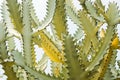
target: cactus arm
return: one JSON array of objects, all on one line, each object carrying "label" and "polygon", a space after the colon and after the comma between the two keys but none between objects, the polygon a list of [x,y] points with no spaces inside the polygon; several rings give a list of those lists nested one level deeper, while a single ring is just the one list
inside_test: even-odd
[{"label": "cactus arm", "polygon": [[[109,8],[105,14],[108,16],[104,16],[106,21],[107,21],[109,26],[108,27],[107,31],[106,32],[106,37],[104,39],[103,43],[101,45],[103,46],[100,46],[99,51],[98,53],[97,51],[97,54],[92,62],[90,62],[90,64],[86,70],[92,70],[95,66],[96,65],[98,64],[98,61],[100,61],[105,53],[108,47],[108,46],[111,42],[111,40],[113,36],[114,32],[114,27],[116,27],[112,25],[115,25],[117,23],[116,20],[117,19],[119,18],[119,9],[118,11],[117,7],[115,3],[112,4],[111,5],[110,3]],[[112,11],[115,10],[114,12]],[[111,22],[112,21],[114,22]]]},{"label": "cactus arm", "polygon": [[5,32],[6,28],[4,24],[5,23],[0,22],[0,41],[4,41],[1,43],[0,44],[0,58],[3,60],[7,58],[8,56],[6,43],[5,37],[6,39],[6,30]]},{"label": "cactus arm", "polygon": [[22,23],[22,19],[20,14],[21,14],[19,9],[19,5],[17,4],[17,0],[5,0],[7,1],[7,5],[9,9],[7,10],[9,10],[11,19],[13,24],[14,24],[14,28],[20,33],[22,33],[23,24]]},{"label": "cactus arm", "polygon": [[[118,7],[117,7],[116,3],[111,3],[109,4],[109,8],[105,13],[104,9],[100,6],[101,5],[96,3],[96,7],[98,10],[98,12],[104,16],[104,18],[109,25],[112,26],[117,24],[118,22],[119,24],[120,19]],[[113,12],[113,10],[114,10],[114,11]]]},{"label": "cactus arm", "polygon": [[110,79],[108,80],[112,80],[117,77],[118,74],[116,73],[118,73],[115,67],[115,64],[117,55],[117,51],[115,50],[113,50],[113,54],[112,54],[110,62],[107,69],[106,73],[104,73],[104,75],[103,79],[105,80]]},{"label": "cactus arm", "polygon": [[47,27],[52,21],[54,15],[56,3],[56,0],[48,0],[47,5],[48,3],[47,7],[47,11],[48,9],[46,17],[44,19],[41,23],[41,24],[37,26],[41,26],[39,27],[34,31],[34,33],[39,31],[37,30],[41,30]]},{"label": "cactus arm", "polygon": [[84,33],[82,29],[80,28],[78,28],[74,35],[74,39],[79,40],[80,40],[84,37]]},{"label": "cactus arm", "polygon": [[34,70],[27,66],[24,67],[25,69],[26,70],[32,75],[36,78],[44,80],[61,80],[58,78],[52,77],[49,75],[44,74],[40,72],[38,72]]},{"label": "cactus arm", "polygon": [[62,39],[62,33],[63,35],[66,31],[66,17],[65,12],[66,14],[65,7],[65,0],[57,0],[56,2],[56,6],[55,13],[53,18],[53,22],[52,22],[55,27],[55,29],[57,33],[56,34],[60,37],[58,38]]},{"label": "cactus arm", "polygon": [[[118,8],[116,3],[111,3],[110,2],[109,7],[105,15],[107,15],[107,19],[105,20],[109,23],[108,24],[112,26],[113,25],[117,25],[115,24],[119,23],[119,21],[120,17]],[[113,10],[114,10],[114,11],[113,12]]]},{"label": "cactus arm", "polygon": [[[91,43],[90,43],[90,40],[89,37],[86,34],[85,39],[83,40],[83,43],[82,46],[80,46],[80,51],[83,56],[87,56],[88,55],[88,53],[91,47]],[[84,53],[82,54],[82,53]],[[83,54],[84,54],[84,55]]]},{"label": "cactus arm", "polygon": [[87,10],[90,14],[91,16],[97,20],[102,21],[104,21],[104,18],[98,14],[96,8],[95,9],[94,5],[92,5],[91,1],[86,1],[85,3]]},{"label": "cactus arm", "polygon": [[100,6],[98,7],[102,9],[105,10],[105,6],[102,4],[101,0],[96,0],[95,3],[95,5]]},{"label": "cactus arm", "polygon": [[36,15],[35,10],[33,5],[32,0],[29,0],[30,13],[31,19],[31,23],[34,23],[32,24],[33,26],[34,27],[38,27],[40,24],[38,17]]},{"label": "cactus arm", "polygon": [[104,39],[103,44],[102,42],[98,52],[95,54],[97,54],[94,58],[90,63],[86,70],[92,70],[99,62],[103,57],[104,53],[105,54],[108,47],[108,45],[110,45],[112,37],[114,37],[112,35],[114,34],[113,27],[114,26],[110,27],[107,29],[106,36]]},{"label": "cactus arm", "polygon": [[32,53],[32,49],[33,51],[32,46],[32,31],[30,19],[30,15],[29,10],[30,12],[29,8],[29,4],[28,6],[29,2],[28,1],[24,1],[23,4],[23,25],[24,23],[23,32],[23,43],[24,55],[26,56],[24,56],[26,64],[30,66],[31,66],[33,65],[32,60],[32,55],[33,57]]},{"label": "cactus arm", "polygon": [[[116,71],[113,66],[114,65],[115,66],[115,61],[116,61],[116,50],[115,51],[113,47],[110,47],[109,52],[104,56],[103,60],[100,61],[100,65],[98,65],[100,67],[98,68],[98,72],[91,78],[91,80],[97,80],[97,79],[100,79],[101,80],[101,79],[104,79],[105,80],[109,79],[109,80],[113,80],[115,76],[115,75],[118,75],[114,73]],[[114,69],[114,70],[113,69]],[[113,72],[113,73],[112,73]],[[116,73],[117,73],[117,72]]]},{"label": "cactus arm", "polygon": [[[65,61],[67,65],[66,68],[67,68],[69,72],[68,71],[69,77],[69,79],[72,80],[77,80],[81,79],[84,80],[88,80],[86,79],[87,73],[86,75],[87,72],[83,70],[80,66],[78,58],[78,56],[74,41],[73,41],[72,37],[68,36],[65,36],[64,43],[64,50],[63,50],[65,54],[65,58],[68,60]],[[81,73],[82,71],[82,75]]]},{"label": "cactus arm", "polygon": [[13,27],[13,24],[11,22],[9,15],[10,15],[7,9],[7,7],[5,3],[5,1],[2,5],[2,14],[3,20],[6,25],[5,25],[7,28],[6,32],[7,30],[8,34],[7,33],[8,40],[6,37],[6,39],[8,42],[8,46],[9,50],[7,51],[11,52],[15,47],[14,43],[15,45],[14,40],[13,36],[15,36],[11,34],[13,33],[10,33],[9,29]]},{"label": "cactus arm", "polygon": [[66,6],[66,12],[67,14],[73,22],[79,26],[80,26],[80,23],[78,14],[76,13],[75,12],[71,6],[67,5],[67,2],[65,8]]},{"label": "cactus arm", "polygon": [[31,67],[29,67],[26,65],[24,64],[26,64],[24,59],[22,55],[20,55],[22,54],[17,51],[14,51],[12,52],[14,57],[15,61],[16,64],[23,67],[26,71],[36,78],[38,79],[47,80],[60,80],[58,77],[58,79],[54,77],[52,77],[43,73],[39,72],[38,72]]},{"label": "cactus arm", "polygon": [[110,64],[111,59],[114,54],[113,53],[113,49],[110,48],[109,54],[108,52],[104,57],[104,59],[103,59],[101,64],[100,65],[98,70],[99,72],[99,77],[97,78],[102,79],[106,72]]},{"label": "cactus arm", "polygon": [[45,52],[47,56],[49,56],[50,59],[56,62],[60,62],[61,63],[62,62],[63,64],[62,58],[62,54],[59,50],[54,44],[45,34],[43,31],[39,31],[39,33],[41,37],[41,46]]},{"label": "cactus arm", "polygon": [[[66,0],[66,7],[65,5],[66,9],[66,15],[68,15],[71,20],[78,26],[80,27],[80,29],[79,27],[74,35],[74,38],[78,40],[81,39],[82,36],[83,38],[84,34],[82,30],[80,26],[81,26],[80,23],[79,17],[77,12],[76,11],[76,10],[73,5],[72,1]],[[72,6],[71,7],[71,5],[72,5]]]},{"label": "cactus arm", "polygon": [[[60,42],[57,41],[60,41],[58,39],[54,40],[55,39],[51,38],[48,32],[44,30],[45,31],[39,31],[33,34],[34,38],[33,39],[34,43],[38,45],[40,47],[42,47],[45,52],[45,54],[53,61],[62,63],[61,62],[63,63],[63,60],[62,61],[63,58],[62,54],[60,50],[61,50]],[[55,36],[57,36],[56,34]],[[56,40],[57,42],[55,42]],[[60,59],[61,57],[62,59]],[[39,36],[41,37],[38,37]]]},{"label": "cactus arm", "polygon": [[[44,30],[45,35],[50,39],[57,48],[61,51],[62,49],[62,42],[58,37],[56,34],[56,30],[55,32],[54,27],[55,26],[51,25],[51,30],[53,33],[53,35],[48,31],[46,30]],[[52,36],[54,35],[54,37]]]},{"label": "cactus arm", "polygon": [[[81,24],[83,26],[81,26],[85,32],[85,33],[89,39],[90,41],[91,42],[92,42],[94,48],[97,48],[98,44],[98,40],[96,36],[96,31],[95,30],[96,26],[95,25],[92,21],[93,20],[90,20],[86,13],[82,11],[80,12],[79,13]],[[87,21],[87,25],[86,23]]]}]

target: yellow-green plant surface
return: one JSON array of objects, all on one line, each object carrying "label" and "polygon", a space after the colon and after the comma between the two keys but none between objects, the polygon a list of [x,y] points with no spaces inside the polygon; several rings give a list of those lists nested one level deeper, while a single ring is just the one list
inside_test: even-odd
[{"label": "yellow-green plant surface", "polygon": [[[0,63],[3,67],[4,73],[7,77],[7,80],[120,80],[120,61],[116,59],[118,53],[117,52],[120,48],[120,42],[118,34],[118,29],[117,27],[120,22],[120,15],[117,3],[113,2],[109,3],[107,10],[100,0],[95,0],[93,3],[89,0],[78,0],[79,4],[83,8],[79,10],[76,9],[75,4],[73,4],[73,0],[47,0],[46,5],[47,5],[46,14],[44,20],[40,21],[36,15],[32,1],[33,0],[24,0],[20,3],[16,0],[4,0],[1,7],[2,20],[0,22]],[[78,26],[76,31],[72,36],[69,30],[70,27],[68,21],[71,20],[74,24]],[[37,62],[37,56],[36,45],[43,50],[44,54],[42,56],[41,52],[37,52],[43,57]],[[17,45],[16,38],[20,43],[21,51],[17,50]],[[50,65],[50,74],[45,72]],[[106,29],[102,26],[106,23]],[[12,31],[14,31],[18,34],[13,34]],[[116,62],[118,67],[116,69]],[[47,63],[51,63],[49,66]],[[48,27],[50,29],[48,32]]]}]

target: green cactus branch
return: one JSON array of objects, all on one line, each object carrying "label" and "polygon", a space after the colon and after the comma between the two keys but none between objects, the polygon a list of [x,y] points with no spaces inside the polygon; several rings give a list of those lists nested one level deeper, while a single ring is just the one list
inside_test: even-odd
[{"label": "green cactus branch", "polygon": [[[109,25],[114,25],[118,23],[119,23],[118,20],[120,18],[119,13],[118,7],[117,7],[116,3],[110,3],[109,6],[109,8],[106,13],[108,19],[105,20],[107,21]],[[114,13],[113,11],[114,9]]]},{"label": "green cactus branch", "polygon": [[22,54],[17,51],[15,51],[14,50],[13,55],[15,58],[16,65],[17,63],[18,65],[23,67],[26,71],[36,78],[38,79],[49,80],[61,80],[54,77],[48,76],[47,75],[40,72],[37,72],[36,69],[35,71],[33,67],[28,67],[30,66],[24,65],[26,64],[24,59],[22,55],[20,55]]},{"label": "green cactus branch", "polygon": [[31,26],[30,17],[29,10],[30,12],[29,7],[29,2],[28,1],[24,1],[23,4],[23,25],[24,23],[23,32],[23,39],[24,45],[23,43],[24,50],[24,54],[25,56],[24,57],[27,65],[32,66],[33,65],[32,60],[32,53],[31,55],[32,50],[31,52],[32,46],[32,30]]},{"label": "green cactus branch", "polygon": [[8,10],[10,13],[10,15],[12,22],[15,26],[14,27],[18,32],[22,33],[23,24],[22,23],[22,18],[20,14],[21,14],[20,10],[19,9],[19,4],[18,6],[17,0],[7,0],[7,5],[9,9]]},{"label": "green cactus branch", "polygon": [[104,76],[106,71],[107,71],[109,64],[113,55],[114,55],[112,47],[111,47],[109,52],[105,55],[103,60],[101,61],[98,71],[99,75],[98,78],[95,79],[101,79],[99,80],[103,79]]},{"label": "green cactus branch", "polygon": [[6,40],[5,41],[6,35],[6,31],[5,33],[6,28],[4,23],[0,22],[0,32],[1,36],[0,37],[0,41],[2,41],[2,43],[0,43],[0,58],[3,60],[7,58],[8,56],[7,57],[8,52],[7,54]]},{"label": "green cactus branch", "polygon": [[[111,26],[111,25],[114,25],[115,23],[108,23],[108,25],[110,25],[110,26],[108,26],[109,28],[107,29],[107,31],[106,31],[106,37],[104,38],[104,40],[102,44],[104,44],[105,42],[106,46],[105,45],[101,46],[100,51],[99,53],[97,53],[97,55],[98,57],[95,57],[94,59],[89,66],[87,69],[89,68],[89,69],[93,69],[91,68],[93,66],[94,68],[95,64],[92,64],[92,63],[94,63],[94,61],[100,60],[100,58],[102,58],[105,53],[104,51],[106,51],[107,48],[107,45],[109,45],[110,44],[111,40],[114,33],[113,32],[114,32],[114,26]],[[119,17],[118,16],[119,16],[118,11],[115,4],[114,3],[112,8],[114,8],[115,11],[116,11],[116,13],[112,13],[113,12],[113,9],[111,9],[111,7],[112,5],[109,7],[110,9],[108,9],[108,11],[106,12],[107,16],[111,16],[111,17],[108,18],[108,17],[107,18],[106,20],[114,20]],[[112,14],[113,16],[109,15]],[[109,37],[107,38],[107,36]],[[106,50],[105,47],[106,47]],[[98,63],[95,63],[98,64]],[[101,53],[101,52],[103,52]],[[98,57],[100,57],[98,58]],[[92,66],[90,67],[90,66]],[[117,16],[117,17],[116,16]],[[100,54],[100,55],[99,54]]]},{"label": "green cactus branch", "polygon": [[[4,73],[7,77],[7,80],[120,80],[120,62],[117,58],[117,50],[120,50],[120,43],[118,29],[117,27],[120,22],[120,16],[118,7],[116,2],[109,3],[108,9],[105,11],[105,5],[103,5],[101,0],[97,0],[94,2],[87,0],[78,0],[80,6],[82,6],[82,9],[77,9],[76,4],[74,4],[74,0],[47,0],[46,3],[47,8],[46,9],[46,14],[43,20],[40,21],[37,16],[35,11],[34,4],[31,2],[34,0],[22,0],[22,3],[20,3],[16,0],[5,0],[2,4],[1,8],[2,19],[0,22],[0,63],[3,67]],[[69,25],[69,20],[73,22],[77,27],[74,35],[68,34],[72,32],[68,30],[73,25]],[[39,48],[43,52],[37,52]],[[106,23],[106,29],[103,28]],[[51,71],[47,72],[48,68]],[[116,69],[116,64],[118,66]],[[35,56],[40,55],[42,56]],[[37,3],[40,4],[42,3]]]},{"label": "green cactus branch", "polygon": [[[59,51],[59,49],[53,44],[55,43],[52,43],[50,39],[47,37],[43,31],[39,31],[39,33],[41,37],[41,45],[44,50],[46,54],[47,55],[51,58],[50,59],[56,62],[62,62],[63,64],[63,59],[61,51]],[[59,57],[59,58],[58,59],[58,57]]]},{"label": "green cactus branch", "polygon": [[101,0],[96,0],[95,2],[95,6],[96,5],[100,8],[104,10],[105,10],[105,6],[102,4]]},{"label": "green cactus branch", "polygon": [[62,34],[66,32],[66,17],[65,12],[66,14],[65,6],[66,5],[62,3],[65,3],[65,0],[57,0],[56,2],[56,6],[55,13],[53,19],[53,23],[55,27],[55,29],[57,33],[56,33],[59,37],[61,40],[63,35]]},{"label": "green cactus branch", "polygon": [[[81,68],[79,62],[78,58],[78,54],[76,48],[74,44],[75,44],[72,38],[73,37],[70,37],[69,35],[65,37],[64,44],[64,48],[65,58],[68,60],[65,61],[67,65],[67,68],[69,72],[68,71],[69,77],[69,79],[72,80],[77,80],[81,79],[86,80],[87,74],[88,73],[83,71],[85,70]],[[80,76],[81,72],[85,75],[82,76],[81,74]]]},{"label": "green cactus branch", "polygon": [[71,7],[71,6],[66,5],[66,11],[67,15],[72,19],[70,20],[74,20],[72,21],[79,26],[80,26],[79,15],[78,17],[77,13],[75,13]]},{"label": "green cactus branch", "polygon": [[104,18],[100,15],[98,13],[95,7],[93,6],[95,5],[92,5],[91,1],[86,1],[85,3],[87,10],[91,15],[93,18],[100,21],[104,21]]},{"label": "green cactus branch", "polygon": [[34,27],[38,27],[40,24],[38,17],[36,15],[35,10],[33,5],[32,0],[29,0],[29,5],[30,9],[29,7],[30,10],[31,22],[33,26]]},{"label": "green cactus branch", "polygon": [[[41,21],[40,25],[37,24],[39,23],[35,22],[35,23],[37,26],[41,26],[39,27],[34,31],[36,32],[45,28],[51,23],[54,15],[56,3],[56,0],[48,0],[47,5],[47,11],[46,16],[43,21]],[[30,13],[33,14],[33,11]],[[34,17],[33,16],[33,18],[34,18]],[[35,21],[36,21],[36,20],[35,19]]]},{"label": "green cactus branch", "polygon": [[115,50],[113,50],[113,55],[112,53],[110,64],[108,65],[108,69],[106,71],[106,73],[105,73],[103,78],[106,79],[112,79],[110,80],[117,78],[118,76],[117,77],[118,74],[116,69],[115,68],[115,64],[117,55],[117,51]]},{"label": "green cactus branch", "polygon": [[[98,42],[98,40],[96,34],[96,30],[95,32],[96,27],[92,20],[91,20],[88,18],[86,13],[82,11],[78,13],[81,13],[79,14],[81,23],[82,26],[81,26],[85,32],[85,33],[87,37],[87,39],[88,37],[90,41],[88,42],[91,43],[92,42],[93,47],[96,48],[97,48]],[[86,23],[87,21],[87,25]],[[87,46],[87,45],[86,44],[86,46]],[[85,49],[85,48],[84,47],[84,49]]]},{"label": "green cactus branch", "polygon": [[[4,38],[6,39],[2,41],[8,41],[8,46],[9,50],[7,51],[12,52],[10,51],[14,50],[15,46],[14,43],[15,45],[14,40],[13,36],[14,37],[18,37],[17,36],[10,33],[9,30],[11,28],[13,27],[13,23],[12,25],[11,20],[9,16],[10,16],[9,11],[8,13],[7,7],[5,3],[3,3],[2,6],[2,14],[3,20],[5,24],[6,28],[7,26],[6,32],[8,33],[6,38]],[[11,27],[10,26],[11,24]]]},{"label": "green cactus branch", "polygon": [[[109,27],[106,32],[106,37],[104,39],[103,43],[99,44],[102,45],[99,47],[99,52],[97,51],[96,55],[93,60],[93,62],[92,60],[86,70],[92,70],[99,62],[103,57],[106,52],[106,51],[108,47],[108,45],[110,45],[113,34],[114,34],[113,27]],[[105,44],[103,45],[100,44]]]}]

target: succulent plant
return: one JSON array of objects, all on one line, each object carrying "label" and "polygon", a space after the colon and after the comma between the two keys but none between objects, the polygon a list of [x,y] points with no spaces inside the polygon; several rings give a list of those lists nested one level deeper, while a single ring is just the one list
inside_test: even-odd
[{"label": "succulent plant", "polygon": [[[32,0],[22,0],[22,3],[20,3],[16,0],[4,0],[1,11],[2,15],[2,19],[0,22],[0,63],[8,80],[120,80],[120,61],[116,60],[117,52],[120,48],[120,42],[118,34],[118,30],[117,26],[120,22],[120,16],[118,8],[117,3],[114,2],[110,3],[107,10],[105,10],[105,6],[102,4],[101,0],[97,0],[94,2],[87,0],[78,0],[83,9],[76,10],[74,3],[73,5],[73,0],[47,0],[47,13],[44,20],[40,21],[36,15]],[[74,24],[78,26],[76,31],[72,36],[69,30],[68,17]],[[36,56],[36,52],[35,47],[36,45],[43,50],[44,54],[43,54],[41,59],[37,62]],[[47,74],[46,75],[45,71],[48,65],[48,60],[50,60],[51,73]],[[16,41],[16,38],[20,42],[21,51],[16,48],[18,44]],[[106,29],[102,28],[105,23],[106,25]],[[51,32],[47,30],[48,26],[51,30]],[[116,62],[118,67],[116,69]]]}]

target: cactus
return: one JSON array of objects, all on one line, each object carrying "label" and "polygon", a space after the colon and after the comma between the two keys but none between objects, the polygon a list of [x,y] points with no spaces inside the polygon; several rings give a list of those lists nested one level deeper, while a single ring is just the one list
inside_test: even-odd
[{"label": "cactus", "polygon": [[[118,30],[117,26],[120,22],[120,17],[118,7],[116,2],[109,3],[108,10],[105,10],[105,6],[102,4],[101,0],[97,0],[94,2],[87,0],[78,0],[83,9],[77,10],[71,0],[47,0],[47,12],[44,20],[40,21],[36,15],[32,1],[33,0],[22,0],[22,3],[20,3],[16,0],[5,0],[2,5],[1,13],[2,15],[2,19],[0,22],[0,64],[5,72],[3,74],[7,76],[7,80],[120,80],[120,61],[116,60],[117,54],[117,50],[120,50],[120,42],[118,34]],[[78,28],[72,36],[69,30],[68,17],[74,24],[78,26]],[[42,58],[37,62],[36,53],[36,45],[43,50],[44,54],[41,54]],[[17,49],[17,45],[16,38],[20,43],[21,50]],[[50,73],[47,74],[45,70],[50,66]],[[107,24],[106,29],[102,28],[103,24]],[[50,33],[47,29],[48,26],[51,31]],[[116,68],[116,64],[118,61],[118,68]],[[50,64],[49,66],[47,61],[51,61]],[[16,34],[12,33],[13,30]]]}]

